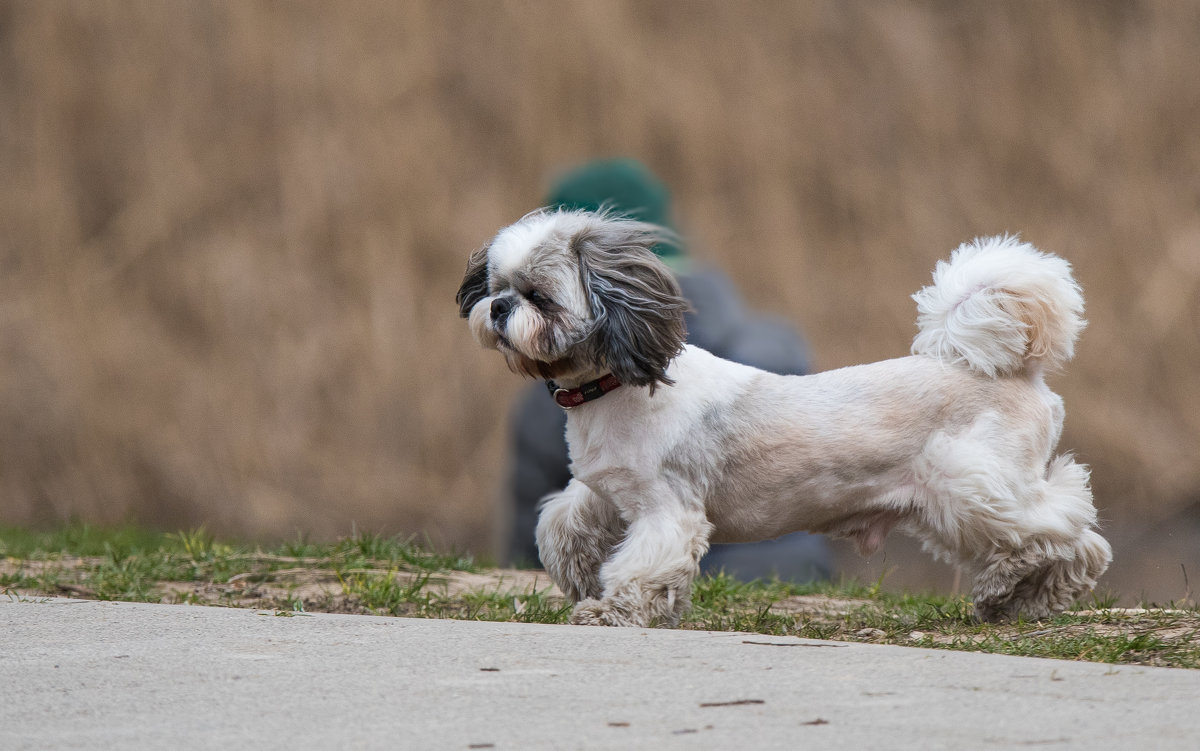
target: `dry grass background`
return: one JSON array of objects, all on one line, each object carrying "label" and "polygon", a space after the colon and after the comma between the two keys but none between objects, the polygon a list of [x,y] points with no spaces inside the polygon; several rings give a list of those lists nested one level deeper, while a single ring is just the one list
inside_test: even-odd
[{"label": "dry grass background", "polygon": [[933,262],[976,233],[1014,232],[1073,261],[1088,296],[1090,325],[1071,368],[1053,380],[1069,406],[1064,444],[1093,466],[1097,501],[1118,549],[1115,582],[1161,597],[1185,595],[1182,571],[1200,572],[1200,301],[1200,4],[1193,2],[635,2],[52,2],[5,0],[0,13],[0,522],[34,524],[73,518],[178,527],[204,523],[218,534],[328,537],[360,528],[429,534],[434,541],[487,553],[503,461],[507,400],[521,385],[493,355],[476,350],[452,303],[468,251],[535,205],[555,173],[595,156],[628,155],[644,160],[675,189],[678,222],[699,258],[728,270],[755,305],[802,325],[821,369],[905,354],[915,325],[910,294],[927,281]]}]

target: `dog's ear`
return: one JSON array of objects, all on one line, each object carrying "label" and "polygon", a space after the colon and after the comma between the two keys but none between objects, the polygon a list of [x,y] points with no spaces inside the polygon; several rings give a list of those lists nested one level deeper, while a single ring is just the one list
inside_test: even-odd
[{"label": "dog's ear", "polygon": [[603,363],[623,384],[654,387],[658,382],[669,385],[674,382],[665,375],[668,365],[682,350],[686,335],[684,313],[689,307],[672,272],[651,250],[654,245],[670,238],[653,225],[625,220],[607,220],[580,232],[571,241],[578,255],[580,270],[591,307],[594,327],[589,339],[595,361]]},{"label": "dog's ear", "polygon": [[489,245],[485,245],[470,255],[464,277],[456,296],[456,302],[459,307],[460,317],[468,318],[472,309],[477,302],[487,296],[488,292],[487,264]]}]

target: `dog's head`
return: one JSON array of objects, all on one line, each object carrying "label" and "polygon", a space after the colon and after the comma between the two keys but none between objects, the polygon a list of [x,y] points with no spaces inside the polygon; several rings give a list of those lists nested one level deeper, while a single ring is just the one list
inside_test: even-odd
[{"label": "dog's head", "polygon": [[685,336],[683,314],[688,306],[671,271],[653,254],[654,245],[671,241],[670,233],[660,227],[600,212],[552,210],[538,210],[500,231],[491,242],[471,255],[456,301],[477,342],[502,353],[511,369],[532,377],[581,380],[611,372],[625,385],[646,386],[671,382],[666,375],[667,364],[681,351]]}]

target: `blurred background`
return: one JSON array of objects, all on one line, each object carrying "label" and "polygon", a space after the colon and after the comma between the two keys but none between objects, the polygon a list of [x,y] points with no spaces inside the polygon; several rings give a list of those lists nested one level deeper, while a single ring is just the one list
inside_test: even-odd
[{"label": "blurred background", "polygon": [[[554,177],[592,157],[627,156],[643,161],[673,189],[675,219],[694,256],[729,273],[754,307],[790,320],[806,334],[817,370],[906,354],[916,326],[911,293],[928,282],[934,262],[975,234],[1010,232],[1072,261],[1087,295],[1089,324],[1072,365],[1050,382],[1068,404],[1063,445],[1093,467],[1094,493],[1117,559],[1104,584],[1130,599],[1188,597],[1200,570],[1200,4],[1189,0],[1085,2],[455,2],[74,2],[3,0],[0,20],[0,524],[48,525],[71,519],[177,529],[200,525],[237,538],[332,538],[357,529],[427,536],[434,544],[493,556],[509,403],[523,382],[473,343],[453,303],[468,253],[540,202]],[[953,588],[953,573],[898,538],[868,562],[839,552],[839,571],[900,587]]]}]

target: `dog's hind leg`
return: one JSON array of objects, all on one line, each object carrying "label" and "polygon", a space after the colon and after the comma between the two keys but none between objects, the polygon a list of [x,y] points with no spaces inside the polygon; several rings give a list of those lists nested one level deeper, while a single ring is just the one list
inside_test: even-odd
[{"label": "dog's hind leg", "polygon": [[622,537],[625,526],[615,507],[577,480],[572,480],[563,491],[549,495],[541,501],[536,536],[540,557],[550,577],[573,602],[601,596],[603,589],[600,578],[600,569]]},{"label": "dog's hind leg", "polygon": [[976,579],[973,597],[977,617],[986,622],[1021,617],[1039,619],[1064,611],[1078,597],[1092,589],[1111,561],[1111,547],[1093,528],[1096,517],[1085,468],[1064,455],[1051,463],[1024,520],[1024,528],[1030,532],[1019,547],[996,551],[984,565]]},{"label": "dog's hind leg", "polygon": [[603,596],[599,599],[584,600],[577,605],[571,619],[572,623],[590,625],[635,626],[676,626],[690,605],[691,585],[699,570],[699,561],[707,550],[712,527],[701,511],[660,510],[631,521],[625,537],[610,560],[602,567]]},{"label": "dog's hind leg", "polygon": [[1111,548],[1107,541],[1092,529],[1083,531],[1072,547],[1069,555],[1053,558],[1046,564],[1020,582],[1013,590],[1013,601],[1018,603],[1016,609],[1020,612],[1039,612],[1050,615],[1066,610],[1074,601],[1094,588],[1098,579],[1107,568],[1111,560]]},{"label": "dog's hind leg", "polygon": [[972,592],[972,601],[976,618],[983,622],[998,622],[1015,619],[1019,612],[1028,618],[1036,619],[1047,616],[1047,612],[1031,612],[1027,607],[1021,611],[1022,600],[1014,596],[1017,586],[1035,574],[1039,567],[1039,560],[1033,556],[1023,556],[1020,551],[997,550],[976,574]]},{"label": "dog's hind leg", "polygon": [[1034,620],[1050,617],[1067,609],[1077,598],[1091,590],[1111,560],[1111,549],[1107,541],[1092,529],[1083,531],[1073,545],[1047,555],[1045,551],[1018,553],[999,558],[977,576],[973,592],[973,601],[976,617],[985,623],[1012,620],[1018,617]]}]

